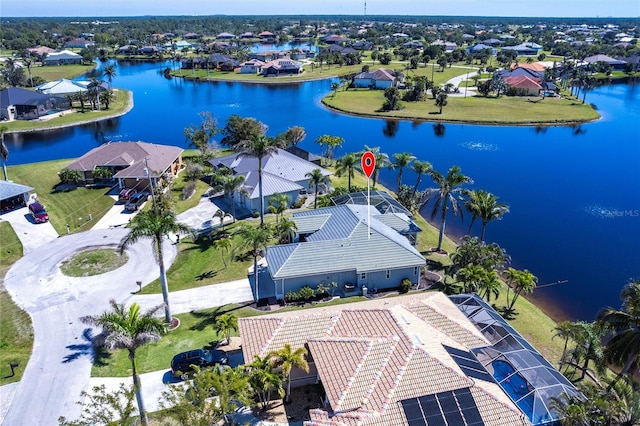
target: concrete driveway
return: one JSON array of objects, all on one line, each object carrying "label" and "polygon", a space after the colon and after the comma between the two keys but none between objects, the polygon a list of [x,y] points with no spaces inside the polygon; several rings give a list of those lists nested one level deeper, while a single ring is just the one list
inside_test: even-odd
[{"label": "concrete driveway", "polygon": [[[84,278],[76,278],[63,275],[58,267],[61,261],[79,251],[93,247],[116,246],[129,231],[121,228],[116,228],[67,235],[35,248],[14,264],[5,277],[4,284],[14,301],[32,317],[34,332],[34,348],[22,379],[18,385],[11,405],[2,425],[56,425],[58,417],[62,415],[72,419],[79,417],[81,408],[76,404],[89,382],[93,354],[91,338],[100,332],[80,322],[82,316],[101,313],[109,308],[109,299],[114,298],[121,303],[129,301],[137,287],[135,282],[139,280],[146,284],[158,277],[158,267],[152,257],[150,240],[143,240],[128,249],[129,261],[123,267],[105,274]],[[177,249],[167,241],[164,246],[166,267],[173,263]]]},{"label": "concrete driveway", "polygon": [[[214,214],[220,209],[213,201],[213,197],[203,196],[199,202],[198,205],[178,215],[177,220],[181,223],[189,227],[197,233],[202,233],[220,226],[221,223],[220,218],[213,218]],[[232,223],[234,219],[228,215],[225,219],[224,223]]]},{"label": "concrete driveway", "polygon": [[59,235],[53,227],[50,222],[42,223],[35,223],[30,215],[27,206],[13,211],[1,214],[0,218],[9,222],[23,245],[23,254],[26,254],[36,249],[45,245],[49,242],[56,239]]}]

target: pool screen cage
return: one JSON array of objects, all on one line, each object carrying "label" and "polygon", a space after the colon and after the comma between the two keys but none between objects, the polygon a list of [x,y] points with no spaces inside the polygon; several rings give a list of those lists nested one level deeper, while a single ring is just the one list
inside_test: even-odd
[{"label": "pool screen cage", "polygon": [[471,349],[475,357],[506,393],[528,418],[533,425],[559,425],[561,420],[558,414],[551,406],[551,398],[559,398],[565,394],[569,396],[581,395],[571,382],[556,369],[503,318],[477,294],[462,294],[449,297],[492,345]]},{"label": "pool screen cage", "polygon": [[[410,218],[413,217],[412,213],[404,207],[395,199],[385,191],[371,190],[370,193],[371,206],[376,208],[380,214],[391,213],[403,213]],[[367,192],[363,191],[361,192],[354,192],[334,197],[331,200],[334,205],[352,204],[359,205],[367,205]]]}]

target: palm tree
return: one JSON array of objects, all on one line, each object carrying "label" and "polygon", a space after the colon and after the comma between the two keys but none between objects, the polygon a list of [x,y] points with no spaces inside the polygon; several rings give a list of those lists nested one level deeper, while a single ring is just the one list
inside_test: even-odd
[{"label": "palm tree", "polygon": [[228,252],[231,248],[231,239],[227,237],[223,238],[220,238],[214,241],[213,245],[216,250],[220,251],[221,258],[223,262],[225,269],[227,268],[227,264],[224,255],[224,251]]},{"label": "palm tree", "polygon": [[348,191],[351,192],[351,179],[354,175],[354,167],[358,164],[358,160],[355,154],[349,153],[340,158],[337,162],[336,167],[336,176],[340,177],[346,174],[348,178]]},{"label": "palm tree", "polygon": [[267,138],[263,133],[259,135],[254,135],[248,140],[241,141],[235,145],[235,149],[243,155],[251,156],[258,159],[259,197],[260,195],[260,226],[264,226],[264,206],[262,176],[262,166],[263,158],[277,151],[277,149],[285,147],[286,142],[282,139]]},{"label": "palm tree", "polygon": [[622,308],[618,310],[610,307],[605,308],[598,314],[597,321],[613,334],[607,343],[605,353],[607,362],[623,367],[615,380],[609,385],[609,389],[615,386],[616,382],[629,372],[637,369],[640,365],[640,280],[632,280],[622,289],[621,296],[623,301]]},{"label": "palm tree", "polygon": [[2,165],[4,177],[5,182],[8,179],[6,164],[9,157],[9,151],[5,143],[4,138],[4,133],[8,130],[8,126],[2,125],[0,128],[0,158],[2,161]]},{"label": "palm tree", "polygon": [[235,222],[235,217],[231,214],[226,212],[221,209],[219,209],[214,213],[213,218],[218,218],[220,221],[221,226],[223,231],[224,231],[225,227],[224,219],[227,217],[231,217],[234,222]]},{"label": "palm tree", "polygon": [[485,271],[484,277],[479,283],[479,293],[478,293],[481,297],[486,298],[487,302],[490,302],[491,294],[497,299],[499,296],[502,285],[497,274],[495,270]]},{"label": "palm tree", "polygon": [[375,188],[379,174],[379,172],[381,169],[389,167],[391,163],[388,154],[380,152],[380,147],[374,147],[372,148],[365,145],[362,153],[368,151],[372,152],[375,158],[375,166],[372,175],[372,188]]},{"label": "palm tree", "polygon": [[25,65],[27,67],[30,83],[30,87],[33,87],[33,80],[31,68],[33,64],[33,60],[29,54],[22,59],[22,61]]},{"label": "palm tree", "polygon": [[238,319],[235,315],[231,314],[223,314],[216,317],[215,322],[213,325],[214,331],[218,334],[224,334],[226,339],[227,344],[229,344],[232,330],[238,332]]},{"label": "palm tree", "polygon": [[449,170],[446,176],[444,176],[436,170],[430,171],[430,176],[437,187],[433,188],[427,188],[426,193],[428,199],[433,198],[436,200],[431,215],[431,221],[435,218],[438,212],[441,211],[441,222],[438,243],[436,250],[441,251],[446,221],[446,215],[448,208],[449,203],[455,216],[459,211],[462,217],[462,213],[456,196],[467,191],[460,187],[465,184],[472,184],[473,180],[469,177],[461,173],[461,169],[457,166],[452,166]]},{"label": "palm tree", "polygon": [[398,168],[397,185],[399,189],[402,181],[402,176],[404,167],[408,166],[412,161],[416,159],[416,157],[412,155],[408,152],[404,152],[400,153],[396,153],[392,155],[394,160],[392,164],[393,168]]},{"label": "palm tree", "polygon": [[249,369],[249,383],[252,389],[257,396],[262,406],[263,411],[268,408],[271,398],[271,394],[274,390],[281,398],[285,396],[285,391],[282,385],[282,377],[274,370],[274,366],[269,357],[260,357],[256,354],[252,363],[248,365]]},{"label": "palm tree", "polygon": [[281,218],[283,214],[286,211],[290,204],[290,199],[289,195],[281,193],[274,193],[270,198],[268,204],[268,210],[272,213],[276,214],[276,225],[279,220],[279,214]]},{"label": "palm tree", "polygon": [[236,228],[235,233],[239,238],[239,244],[237,249],[242,250],[249,249],[253,258],[253,270],[255,286],[255,299],[257,304],[259,297],[259,278],[257,260],[258,257],[273,237],[273,229],[269,226],[264,226],[256,227],[246,223],[242,223]]},{"label": "palm tree", "polygon": [[484,238],[487,224],[493,220],[500,220],[503,216],[505,214],[509,212],[509,206],[505,203],[498,202],[498,197],[491,193],[483,190],[472,190],[468,192],[468,197],[464,204],[466,209],[473,215],[469,229],[469,235],[473,224],[478,217],[482,220],[481,240],[484,241]]},{"label": "palm tree", "polygon": [[413,189],[413,196],[417,191],[420,183],[424,174],[430,173],[433,169],[431,163],[424,161],[415,160],[412,164],[412,169],[417,175],[417,179]]},{"label": "palm tree", "polygon": [[293,367],[299,368],[309,373],[309,366],[306,358],[307,350],[303,346],[293,351],[290,344],[285,344],[283,348],[279,351],[271,352],[269,357],[274,361],[275,365],[282,368],[283,375],[285,376],[287,381],[286,402],[289,402],[290,398],[291,380],[291,371]]},{"label": "palm tree", "polygon": [[212,393],[216,395],[217,399],[216,403],[218,408],[219,416],[223,421],[225,425],[234,425],[233,413],[239,408],[243,406],[248,406],[252,404],[251,395],[251,390],[248,382],[248,378],[240,368],[213,368],[205,370],[210,377],[210,381]]},{"label": "palm tree", "polygon": [[285,140],[288,146],[295,146],[299,143],[306,138],[306,132],[304,128],[300,126],[295,126],[290,128],[284,132],[281,138]]},{"label": "palm tree", "polygon": [[152,240],[153,253],[160,269],[160,278],[165,310],[165,320],[167,324],[171,324],[172,318],[170,309],[168,293],[169,293],[164,261],[162,244],[168,234],[192,233],[190,228],[178,222],[174,213],[169,210],[157,212],[153,210],[139,212],[130,223],[130,233],[120,241],[120,251],[122,252],[128,247],[143,238],[148,238]]},{"label": "palm tree", "polygon": [[229,197],[230,201],[231,209],[231,216],[235,218],[235,195],[244,183],[245,177],[241,175],[219,174],[214,175],[214,180],[217,184],[214,188],[214,190],[222,190],[225,196]]},{"label": "palm tree", "polygon": [[317,168],[305,174],[305,178],[309,178],[309,188],[314,187],[315,198],[314,199],[314,209],[318,208],[317,207],[317,203],[319,188],[320,187],[326,188],[329,182],[329,176],[324,175],[320,169]]},{"label": "palm tree", "polygon": [[564,320],[566,321],[559,322],[553,330],[554,334],[551,339],[558,337],[564,339],[564,346],[562,354],[560,360],[559,366],[561,366],[566,358],[569,340],[573,337],[573,323],[570,321]]},{"label": "palm tree", "polygon": [[109,65],[104,68],[103,72],[103,76],[106,77],[109,83],[109,87],[111,90],[112,82],[113,78],[117,75],[116,72],[115,68],[113,65]]},{"label": "palm tree", "polygon": [[[529,294],[533,292],[537,284],[538,280],[536,276],[526,269],[524,270],[517,270],[511,267],[507,268],[507,311],[513,312],[513,309],[518,298],[521,294]],[[510,291],[513,291],[513,299],[509,300]]]},{"label": "palm tree", "polygon": [[147,425],[147,417],[142,396],[141,385],[135,358],[136,350],[147,343],[159,340],[162,335],[166,333],[166,328],[162,321],[153,315],[162,308],[162,305],[157,306],[142,314],[140,312],[140,306],[134,303],[128,308],[112,299],[110,303],[113,312],[105,312],[96,316],[88,316],[81,318],[82,322],[102,327],[106,335],[105,345],[111,349],[126,349],[129,354],[129,360],[131,361],[133,382],[135,391],[142,425]]},{"label": "palm tree", "polygon": [[283,218],[276,226],[276,234],[277,232],[279,242],[287,244],[292,242],[294,237],[297,230],[297,224],[292,220]]},{"label": "palm tree", "polygon": [[446,106],[448,102],[447,98],[449,98],[447,94],[443,92],[439,92],[436,97],[435,101],[435,105],[440,108],[439,109],[439,114],[442,114],[442,110],[444,106]]}]

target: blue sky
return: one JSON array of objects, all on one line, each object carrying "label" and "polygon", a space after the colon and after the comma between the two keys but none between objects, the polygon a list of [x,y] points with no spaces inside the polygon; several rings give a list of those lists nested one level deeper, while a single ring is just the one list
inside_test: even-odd
[{"label": "blue sky", "polygon": [[[0,17],[29,16],[93,16],[192,15],[212,15],[216,14],[239,15],[288,15],[338,14],[359,15],[364,13],[364,0],[150,0],[3,0],[0,4]],[[640,0],[537,0],[533,1],[515,0],[367,0],[367,15],[432,15],[477,16],[524,16],[547,17],[640,17]]]}]

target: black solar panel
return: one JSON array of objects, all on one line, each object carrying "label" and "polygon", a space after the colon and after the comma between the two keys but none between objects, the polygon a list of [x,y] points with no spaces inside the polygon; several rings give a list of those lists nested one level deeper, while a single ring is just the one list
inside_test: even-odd
[{"label": "black solar panel", "polygon": [[411,421],[415,419],[419,419],[422,420],[424,416],[420,408],[418,401],[414,399],[409,400],[403,400],[401,403],[407,420]]},{"label": "black solar panel", "polygon": [[427,395],[419,398],[418,399],[419,402],[425,415],[432,415],[440,412],[441,411],[439,406],[434,395]]},{"label": "black solar panel", "polygon": [[484,424],[469,388],[463,388],[452,391],[443,392],[436,394],[428,395],[401,401],[402,406],[409,425],[412,426],[483,426]]},{"label": "black solar panel", "polygon": [[469,377],[486,381],[493,382],[493,378],[476,358],[469,352],[443,345],[443,346],[451,356],[453,360],[457,363],[463,372]]},{"label": "black solar panel", "polygon": [[421,419],[417,419],[409,420],[408,423],[409,426],[427,426],[427,424],[423,418],[419,418]]},{"label": "black solar panel", "polygon": [[447,426],[441,413],[436,415],[427,417],[425,419],[428,426]]},{"label": "black solar panel", "polygon": [[448,425],[465,425],[465,422],[460,412],[461,411],[452,411],[444,414]]}]

